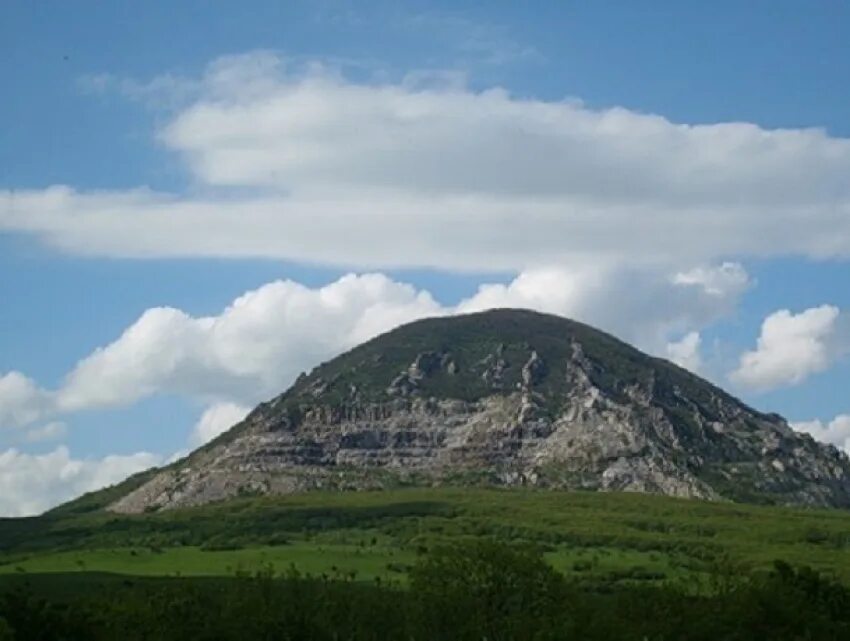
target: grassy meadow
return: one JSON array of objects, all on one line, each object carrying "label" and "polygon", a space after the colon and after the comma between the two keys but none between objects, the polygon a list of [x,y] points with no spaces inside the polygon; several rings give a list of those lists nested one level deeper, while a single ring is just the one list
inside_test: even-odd
[{"label": "grassy meadow", "polygon": [[527,490],[435,488],[353,493],[314,493],[290,496],[250,498],[181,511],[128,516],[111,514],[87,505],[79,511],[61,511],[36,518],[0,520],[0,576],[90,572],[142,576],[229,576],[268,567],[279,573],[291,568],[312,576],[342,576],[361,581],[383,580],[405,583],[407,571],[419,555],[445,543],[487,538],[536,546],[551,565],[563,574],[589,583],[690,582],[697,586],[716,571],[756,572],[769,568],[777,558],[796,566],[806,565],[850,584],[850,513],[834,510],[806,510],[682,500],[640,494],[555,492]]}]

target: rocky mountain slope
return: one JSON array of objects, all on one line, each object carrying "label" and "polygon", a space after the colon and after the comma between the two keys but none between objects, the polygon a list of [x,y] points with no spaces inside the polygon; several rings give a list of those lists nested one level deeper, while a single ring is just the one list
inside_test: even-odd
[{"label": "rocky mountain slope", "polygon": [[781,417],[756,411],[707,382],[666,361],[653,358],[598,330],[563,318],[521,310],[495,310],[471,315],[423,320],[396,329],[302,375],[288,391],[256,408],[242,423],[184,459],[152,475],[110,505],[110,510],[129,513],[196,505],[246,494],[294,492],[317,488],[369,489],[411,484],[488,484],[650,492],[685,497],[850,507],[850,461],[841,451],[793,431]]}]

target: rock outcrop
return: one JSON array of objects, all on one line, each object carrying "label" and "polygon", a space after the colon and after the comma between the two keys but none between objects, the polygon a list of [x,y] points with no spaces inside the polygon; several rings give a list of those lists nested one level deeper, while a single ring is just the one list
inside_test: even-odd
[{"label": "rock outcrop", "polygon": [[409,484],[464,484],[527,485],[556,488],[650,492],[682,497],[850,507],[850,462],[844,453],[793,431],[781,417],[755,411],[709,383],[665,361],[648,356],[606,334],[566,319],[520,310],[498,310],[476,314],[416,322],[381,336],[300,377],[290,390],[260,407],[218,439],[164,470],[110,506],[113,511],[129,513],[197,505],[247,494],[296,492],[313,489],[372,489]]}]

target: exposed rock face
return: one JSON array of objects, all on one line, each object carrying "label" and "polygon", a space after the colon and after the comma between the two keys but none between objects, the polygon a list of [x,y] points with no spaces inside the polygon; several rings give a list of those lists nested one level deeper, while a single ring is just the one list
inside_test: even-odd
[{"label": "exposed rock face", "polygon": [[842,452],[793,431],[781,417],[758,413],[715,387],[665,361],[651,358],[603,333],[565,319],[517,310],[500,310],[466,316],[417,322],[386,334],[302,376],[290,390],[256,410],[227,434],[166,469],[110,507],[117,512],[137,512],[202,504],[248,493],[287,493],[317,488],[366,489],[402,484],[471,483],[651,492],[675,496],[850,507],[850,462]]}]

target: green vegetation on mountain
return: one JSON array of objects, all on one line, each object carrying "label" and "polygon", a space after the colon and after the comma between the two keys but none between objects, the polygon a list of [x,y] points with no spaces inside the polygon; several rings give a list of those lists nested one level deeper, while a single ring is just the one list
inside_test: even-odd
[{"label": "green vegetation on mountain", "polygon": [[[419,358],[424,376],[416,385],[419,396],[476,401],[494,394],[510,394],[522,388],[522,371],[532,350],[544,356],[544,365],[537,378],[535,391],[550,402],[549,409],[555,415],[570,391],[568,369],[573,358],[573,346],[578,344],[591,366],[589,373],[592,383],[601,389],[610,390],[625,400],[623,393],[628,386],[653,384],[665,390],[677,390],[694,401],[709,404],[709,393],[718,394],[730,402],[740,403],[720,390],[668,361],[650,357],[617,338],[584,324],[557,316],[524,310],[506,309],[467,315],[427,319],[407,324],[363,344],[302,376],[281,398],[295,412],[300,404],[313,404],[317,396],[328,405],[351,403],[353,388],[360,403],[388,402],[396,398],[387,385]],[[485,375],[492,369],[500,361],[497,381]],[[274,402],[259,406],[261,410]]]}]

